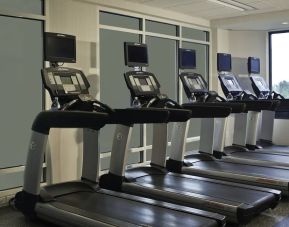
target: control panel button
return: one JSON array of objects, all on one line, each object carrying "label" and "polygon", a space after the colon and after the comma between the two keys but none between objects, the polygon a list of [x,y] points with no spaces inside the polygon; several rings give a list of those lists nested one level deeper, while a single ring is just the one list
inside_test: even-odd
[{"label": "control panel button", "polygon": [[78,81],[76,76],[72,76],[71,78],[74,85],[78,85]]},{"label": "control panel button", "polygon": [[154,76],[149,76],[151,82],[155,89],[158,89],[155,81],[153,77]]},{"label": "control panel button", "polygon": [[76,73],[77,78],[80,85],[82,89],[86,89],[85,83],[84,82],[80,73]]},{"label": "control panel button", "polygon": [[76,89],[74,85],[69,84],[65,84],[64,83],[63,88],[66,94],[72,92],[76,91]]},{"label": "control panel button", "polygon": [[145,92],[151,91],[151,87],[147,85],[142,85],[141,87],[142,91],[146,91]]},{"label": "control panel button", "polygon": [[62,80],[61,82],[60,76],[56,76],[54,77],[57,85],[62,85]]},{"label": "control panel button", "polygon": [[51,72],[49,73],[48,74],[48,78],[51,85],[55,85],[56,83],[54,79],[53,73]]}]

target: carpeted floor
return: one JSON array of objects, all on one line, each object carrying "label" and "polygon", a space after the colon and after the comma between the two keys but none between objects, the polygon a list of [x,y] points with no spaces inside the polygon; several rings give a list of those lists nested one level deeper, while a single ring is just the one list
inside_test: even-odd
[{"label": "carpeted floor", "polygon": [[[266,211],[261,215],[257,217],[249,223],[246,227],[283,227],[289,227],[289,199],[287,198],[282,200],[278,206],[273,210]],[[24,218],[22,214],[16,211],[9,207],[0,208],[0,227],[56,227],[56,226],[46,222],[40,221],[32,222]]]},{"label": "carpeted floor", "polygon": [[56,227],[56,226],[49,223],[38,220],[39,221],[32,222],[28,220],[20,213],[9,207],[5,207],[0,209],[0,227]]}]

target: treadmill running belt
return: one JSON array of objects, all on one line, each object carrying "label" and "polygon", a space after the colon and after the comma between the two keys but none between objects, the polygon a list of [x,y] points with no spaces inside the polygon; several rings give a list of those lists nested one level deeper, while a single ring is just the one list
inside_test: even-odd
[{"label": "treadmill running belt", "polygon": [[89,213],[96,213],[100,214],[124,221],[136,224],[141,224],[151,226],[212,226],[217,226],[216,221],[206,218],[195,215],[190,215],[178,211],[166,209],[164,208],[130,200],[125,199],[100,193],[81,192],[77,192],[59,197],[56,198],[56,201],[81,209]]},{"label": "treadmill running belt", "polygon": [[257,166],[242,164],[231,163],[223,161],[203,161],[199,162],[195,162],[193,168],[198,168],[211,170],[216,171],[233,173],[249,175],[258,177],[271,178],[288,181],[289,177],[289,170],[277,168],[273,168],[267,167]]},{"label": "treadmill running belt", "polygon": [[213,182],[209,182],[206,178],[196,177],[196,179],[179,176],[175,176],[171,174],[161,175],[146,176],[135,179],[137,184],[149,184],[155,186],[156,188],[165,190],[169,188],[177,191],[177,193],[188,192],[211,197],[215,199],[215,201],[224,200],[228,203],[232,205],[239,205],[243,203],[252,204],[252,201],[257,201],[261,199],[267,198],[268,199],[273,198],[273,195],[268,193],[245,188],[241,188],[236,186],[222,184]]},{"label": "treadmill running belt", "polygon": [[262,149],[261,151],[256,150],[258,151],[250,152],[252,151],[246,152],[233,152],[230,156],[247,159],[254,160],[260,160],[276,162],[289,163],[289,157],[288,155],[276,154],[272,154],[262,153]]},{"label": "treadmill running belt", "polygon": [[263,150],[267,150],[280,151],[285,152],[289,154],[289,147],[284,145],[285,146],[279,145],[272,145],[268,146],[264,145],[263,147],[264,148],[260,150],[262,151]]}]

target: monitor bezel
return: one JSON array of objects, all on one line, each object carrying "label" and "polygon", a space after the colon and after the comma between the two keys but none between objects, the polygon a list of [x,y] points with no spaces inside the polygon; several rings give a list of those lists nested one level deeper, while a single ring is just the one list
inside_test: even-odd
[{"label": "monitor bezel", "polygon": [[[260,66],[260,58],[254,57],[248,57],[248,72],[251,74],[260,74],[260,69],[261,71]],[[254,61],[257,60],[259,65],[259,70],[257,71],[252,70],[252,62]]]},{"label": "monitor bezel", "polygon": [[[148,51],[147,44],[134,42],[124,42],[124,46],[125,60],[125,65],[129,67],[145,67],[149,66],[148,57]],[[135,46],[144,47],[146,50],[146,54],[147,62],[143,63],[137,62],[133,62],[129,61],[128,54],[128,48],[131,46]]]},{"label": "monitor bezel", "polygon": [[[196,50],[192,49],[183,48],[179,48],[179,68],[182,69],[196,69]],[[194,53],[194,57],[195,61],[194,67],[184,66],[183,67],[182,60],[183,60],[182,55],[183,52],[190,52]]]},{"label": "monitor bezel", "polygon": [[[76,36],[65,34],[59,33],[45,32],[44,35],[44,61],[55,62],[72,63],[76,63]],[[73,55],[75,55],[71,58],[67,57],[63,57],[47,56],[48,52],[48,48],[47,41],[49,37],[59,37],[73,40],[74,41],[73,50]]]},{"label": "monitor bezel", "polygon": [[[225,53],[217,53],[217,70],[220,72],[224,71],[226,72],[230,72],[232,69],[232,58],[231,54]],[[230,56],[230,69],[228,70],[220,70],[220,58],[225,56]]]}]

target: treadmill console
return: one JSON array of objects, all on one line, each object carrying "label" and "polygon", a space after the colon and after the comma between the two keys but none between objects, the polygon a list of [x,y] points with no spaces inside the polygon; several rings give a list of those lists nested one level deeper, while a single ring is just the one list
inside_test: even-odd
[{"label": "treadmill console", "polygon": [[220,79],[222,89],[226,97],[231,96],[236,97],[240,95],[243,91],[243,89],[242,89],[234,75],[231,73],[219,73],[219,81]]},{"label": "treadmill console", "polygon": [[71,68],[61,67],[52,68],[48,68],[42,69],[42,79],[44,86],[49,92],[52,100],[57,97],[60,103],[68,102],[74,99],[80,95],[89,95],[88,89],[90,86],[83,72],[79,70]]},{"label": "treadmill console", "polygon": [[253,76],[250,77],[250,78],[252,82],[252,86],[256,95],[261,98],[261,97],[264,98],[268,97],[270,94],[270,90],[268,86],[263,77],[255,75]]},{"label": "treadmill console", "polygon": [[131,93],[131,95],[134,99],[134,97],[139,97],[137,98],[148,100],[159,95],[160,95],[160,86],[154,74],[150,73],[151,72],[137,71],[131,71],[124,74],[125,80],[128,87]]},{"label": "treadmill console", "polygon": [[184,73],[182,73],[179,75],[181,80],[186,94],[188,98],[190,98],[194,95],[197,96],[206,94],[208,92],[207,85],[202,76],[196,73],[188,72]]}]

